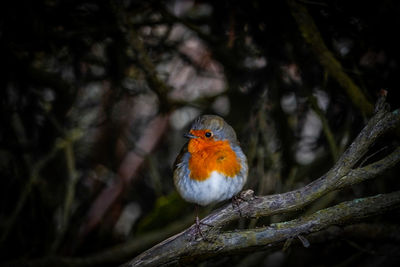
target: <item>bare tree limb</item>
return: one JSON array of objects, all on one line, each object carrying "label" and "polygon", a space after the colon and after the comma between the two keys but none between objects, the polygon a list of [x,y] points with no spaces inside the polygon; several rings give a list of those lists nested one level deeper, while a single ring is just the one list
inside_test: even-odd
[{"label": "bare tree limb", "polygon": [[345,176],[339,180],[335,187],[336,189],[340,189],[345,187],[351,185],[364,181],[368,179],[374,178],[386,170],[394,166],[398,162],[400,161],[400,148],[398,147],[390,154],[383,159],[366,166],[352,170]]},{"label": "bare tree limb", "polygon": [[[337,184],[353,170],[352,168],[365,154],[370,146],[377,138],[400,122],[400,115],[399,110],[388,112],[384,110],[380,110],[367,124],[355,140],[339,159],[332,169],[320,178],[301,188],[286,193],[259,197],[249,202],[242,203],[240,207],[244,216],[253,217],[267,216],[279,213],[297,210],[317,199],[323,195],[334,190],[338,189]],[[209,224],[220,226],[227,224],[231,221],[239,218],[239,214],[233,211],[231,206],[228,205],[223,208],[206,217],[202,222]],[[390,158],[391,164],[386,165],[382,165],[378,168],[370,168],[370,172],[374,169],[376,175],[389,168],[399,161],[398,155],[398,151],[392,153]],[[364,181],[364,177],[358,176],[358,182]],[[356,179],[353,171],[352,179]],[[350,183],[351,179],[345,181]],[[360,171],[367,169],[361,169]]]},{"label": "bare tree limb", "polygon": [[175,236],[145,252],[130,262],[124,265],[125,267],[142,266],[157,266],[161,265],[195,260],[199,258],[203,259],[219,255],[224,255],[234,253],[248,249],[259,250],[281,245],[287,240],[305,234],[313,233],[326,228],[332,225],[343,224],[378,214],[396,207],[400,204],[400,190],[396,192],[369,197],[341,203],[332,207],[321,210],[311,215],[286,222],[278,223],[262,228],[229,232],[213,235],[211,239],[207,242],[191,241],[185,241]]},{"label": "bare tree limb", "polygon": [[[223,226],[239,218],[239,213],[232,205],[228,204],[204,218],[201,222],[215,227],[203,226],[203,233],[207,236],[207,241],[195,239],[195,233],[193,225],[184,231],[169,238],[144,252],[129,262],[124,266],[151,266],[196,260],[200,260],[222,254],[234,253],[240,251],[263,249],[280,245],[288,241],[285,246],[289,246],[295,237],[301,236],[304,245],[309,242],[305,236],[336,224],[344,224],[380,213],[396,207],[400,204],[400,192],[389,193],[342,203],[335,206],[318,211],[310,215],[290,221],[273,224],[267,227],[229,232],[225,232],[221,230]],[[353,142],[329,171],[320,178],[301,188],[285,193],[258,197],[242,194],[245,199],[239,206],[243,215],[254,218],[283,213],[300,209],[328,193],[376,177],[393,166],[400,161],[400,148],[396,148],[391,154],[366,166],[358,164],[366,154],[370,146],[384,133],[398,125],[400,121],[400,109],[392,112],[387,111],[385,104],[381,101],[378,105],[375,114]],[[120,255],[128,255],[135,252],[136,245],[132,242],[132,246],[121,245],[98,254],[84,258],[47,258],[29,262],[33,266],[90,266],[114,260]]]},{"label": "bare tree limb", "polygon": [[[375,177],[397,163],[400,159],[400,148],[383,159],[364,167],[353,169],[356,165],[367,152],[370,146],[383,134],[400,123],[400,114],[399,109],[389,113],[383,103],[378,108],[376,113],[370,120],[354,141],[338,160],[331,170],[318,179],[303,187],[286,193],[257,197],[241,203],[240,208],[243,215],[254,218],[297,210],[330,192],[358,182]],[[125,266],[136,266],[140,264],[152,266],[179,260],[189,256],[209,255],[213,250],[215,254],[223,251],[227,252],[247,248],[260,243],[245,242],[249,240],[258,240],[260,230],[263,235],[272,235],[271,230],[281,234],[279,229],[268,228],[263,230],[257,229],[225,233],[218,232],[221,227],[239,218],[239,213],[230,205],[226,205],[203,219],[204,225],[211,225],[215,227],[203,229],[208,233],[207,238],[212,240],[212,244],[205,242],[190,241],[193,237],[194,230],[193,226],[183,232],[168,239],[138,256]],[[329,225],[345,221],[335,221],[335,216],[350,218],[355,218],[376,214],[372,209],[370,214],[367,208],[364,213],[360,211],[357,203],[365,204],[378,207],[377,211],[384,208],[373,200],[382,196],[372,198],[343,203],[337,206],[323,210],[306,217],[308,219],[299,219],[283,224],[278,224],[278,228],[282,226],[290,233],[306,233],[320,230]],[[399,192],[383,196],[382,205],[386,197],[390,198],[387,208],[398,203]],[[335,213],[334,218],[326,217],[327,222],[323,221],[326,214]],[[242,248],[240,244],[236,244],[236,240],[242,240],[245,245]],[[262,244],[277,242],[274,238]],[[313,216],[317,215],[318,221],[312,221]],[[318,216],[324,213],[323,219]],[[296,230],[288,226],[293,226]]]}]

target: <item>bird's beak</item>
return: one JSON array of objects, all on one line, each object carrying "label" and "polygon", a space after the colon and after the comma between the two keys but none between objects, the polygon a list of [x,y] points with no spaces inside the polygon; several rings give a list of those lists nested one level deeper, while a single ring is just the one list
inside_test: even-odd
[{"label": "bird's beak", "polygon": [[187,138],[196,138],[198,137],[190,133],[185,133],[183,136]]}]

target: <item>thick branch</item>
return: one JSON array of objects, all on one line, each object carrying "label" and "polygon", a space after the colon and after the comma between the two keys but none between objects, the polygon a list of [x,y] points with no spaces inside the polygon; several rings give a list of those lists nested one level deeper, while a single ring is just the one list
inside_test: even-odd
[{"label": "thick branch", "polygon": [[400,161],[400,147],[398,147],[390,154],[383,159],[380,160],[366,166],[362,167],[352,170],[345,176],[336,184],[335,189],[340,189],[345,187],[351,185],[364,181],[368,179],[374,178],[380,174],[384,171],[392,167]]},{"label": "thick branch", "polygon": [[[367,168],[352,170],[353,166],[364,156],[370,146],[377,138],[400,122],[400,116],[399,109],[390,113],[381,109],[367,124],[355,140],[339,159],[332,169],[320,178],[301,188],[286,193],[259,197],[249,202],[243,203],[241,207],[243,214],[249,217],[255,217],[266,216],[300,209],[323,195],[332,191],[338,189],[338,183],[343,184],[342,179],[350,174],[352,178],[350,178],[345,182],[351,184],[357,177],[357,182],[370,178],[372,176],[364,177],[350,171],[358,170],[359,174],[363,171],[367,171]],[[228,205],[222,209],[213,213],[202,220],[204,223],[221,226],[226,224],[231,221],[239,218],[238,213],[233,211],[231,206]],[[369,168],[370,172],[374,171],[374,177],[392,166],[399,161],[398,150],[387,159],[390,160],[390,164],[382,164],[382,161],[377,163],[374,168]]]},{"label": "thick branch", "polygon": [[[300,209],[325,194],[343,187],[375,177],[397,163],[400,159],[400,150],[396,149],[393,153],[381,160],[364,167],[356,169],[353,168],[367,152],[369,148],[377,138],[390,129],[396,126],[400,121],[400,115],[399,110],[391,112],[387,112],[382,105],[361,132],[355,140],[343,154],[331,170],[318,179],[299,189],[285,193],[254,198],[241,204],[240,209],[245,216],[252,217],[266,216]],[[188,253],[192,254],[202,250],[199,247],[194,250],[188,249],[197,244],[190,241],[194,232],[194,225],[183,232],[166,240],[140,255],[131,262],[130,266],[134,266],[138,263],[158,264],[182,257]],[[217,238],[217,242],[212,241],[216,247],[212,249],[220,250],[231,249],[215,245],[216,244],[225,244],[219,242],[221,238],[227,237],[228,234],[232,239],[234,233],[215,234],[221,226],[225,225],[234,220],[239,218],[239,213],[233,209],[232,205],[228,205],[216,211],[202,220],[204,224],[215,226],[211,228],[204,228],[204,231],[208,231],[211,236]],[[318,226],[313,226],[309,229],[322,229]],[[182,251],[181,256],[177,255],[177,251]],[[152,255],[153,259],[147,259],[148,255]],[[245,232],[235,232],[239,235]],[[353,216],[358,217],[357,213]],[[206,250],[202,253],[208,253]],[[230,242],[234,242],[233,238]]]},{"label": "thick branch", "polygon": [[214,235],[209,242],[202,242],[192,241],[183,246],[179,243],[172,247],[166,246],[165,243],[173,241],[174,237],[142,254],[124,266],[128,267],[139,266],[155,266],[180,262],[190,259],[195,261],[199,256],[202,259],[224,254],[235,253],[249,248],[258,249],[280,245],[287,240],[301,235],[316,232],[326,228],[331,225],[348,223],[352,221],[375,215],[396,207],[400,204],[400,191],[392,193],[380,195],[341,203],[337,205],[317,212],[311,215],[286,222],[273,224],[271,226],[257,229],[230,232]]},{"label": "thick branch", "polygon": [[[278,245],[284,240],[301,234],[318,231],[330,225],[338,223],[346,223],[350,220],[373,215],[398,204],[400,192],[377,196],[344,203],[315,213],[309,216],[284,223],[276,224],[266,228],[223,233],[219,232],[221,227],[239,218],[239,213],[228,204],[203,219],[203,223],[213,225],[214,227],[203,227],[203,232],[212,242],[200,242],[194,239],[194,226],[164,241],[143,253],[131,261],[127,266],[134,266],[138,264],[155,265],[177,261],[193,255],[197,257],[210,257],[220,252],[229,253],[247,248],[253,250],[252,246]],[[400,148],[396,148],[393,152],[382,159],[365,166],[354,168],[377,138],[400,122],[400,111],[387,112],[382,104],[374,116],[330,171],[318,179],[303,187],[290,192],[248,199],[240,204],[240,208],[243,214],[249,217],[267,216],[282,213],[299,209],[329,192],[376,177],[400,161]],[[67,259],[51,258],[37,261],[31,265],[47,265],[54,263],[60,266],[68,266],[72,265],[89,266],[97,262],[105,262],[123,255],[133,254],[134,247],[122,245],[118,248],[86,258]]]}]

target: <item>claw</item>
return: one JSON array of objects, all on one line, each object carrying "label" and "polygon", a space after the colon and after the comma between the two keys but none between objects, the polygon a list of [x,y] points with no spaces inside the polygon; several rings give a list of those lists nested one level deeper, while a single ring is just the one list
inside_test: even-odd
[{"label": "claw", "polygon": [[196,218],[195,219],[195,238],[199,236],[205,241],[207,241],[207,240],[203,233],[201,229],[201,225],[207,226],[209,227],[213,227],[215,226],[205,223],[201,222],[198,215],[198,205],[195,205]]},{"label": "claw", "polygon": [[236,195],[232,197],[231,201],[232,205],[232,209],[235,209],[235,205],[236,206],[239,213],[239,216],[242,217],[243,217],[242,214],[240,207],[240,203],[244,200],[239,196],[241,195]]},{"label": "claw", "polygon": [[235,205],[237,207],[240,217],[244,217],[240,208],[240,203],[246,201],[250,201],[257,198],[258,197],[254,196],[254,191],[250,189],[249,190],[243,191],[238,194],[233,196],[231,200],[232,202],[232,208],[235,209]]}]

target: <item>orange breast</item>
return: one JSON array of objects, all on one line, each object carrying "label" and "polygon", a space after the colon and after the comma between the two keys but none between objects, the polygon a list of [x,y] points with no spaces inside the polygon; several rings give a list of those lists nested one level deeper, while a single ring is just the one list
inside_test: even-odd
[{"label": "orange breast", "polygon": [[202,181],[207,179],[213,171],[217,171],[229,177],[233,177],[239,173],[241,166],[239,161],[235,153],[231,148],[228,141],[217,141],[201,138],[194,138],[189,141],[188,148],[188,152],[191,153],[191,158],[189,159],[190,177],[195,180]]}]

